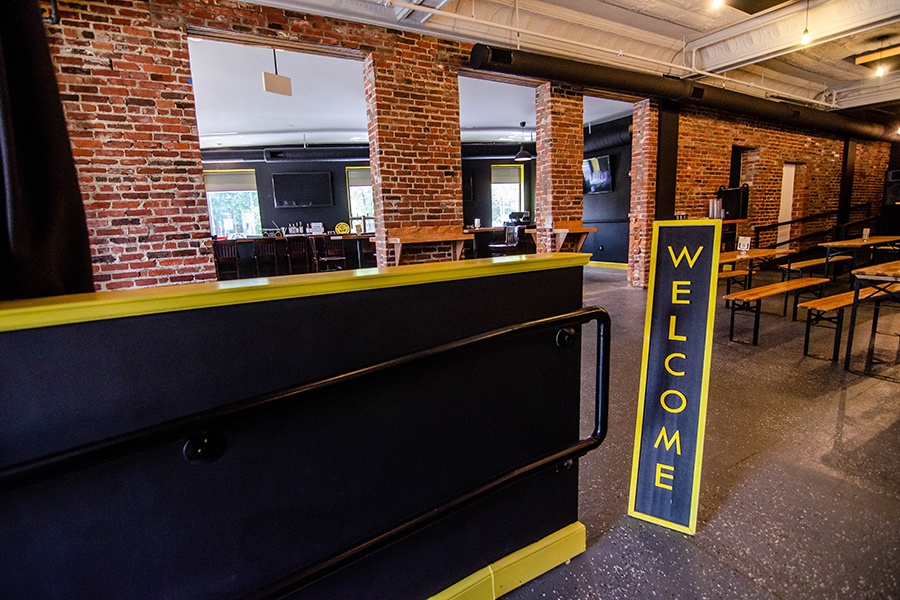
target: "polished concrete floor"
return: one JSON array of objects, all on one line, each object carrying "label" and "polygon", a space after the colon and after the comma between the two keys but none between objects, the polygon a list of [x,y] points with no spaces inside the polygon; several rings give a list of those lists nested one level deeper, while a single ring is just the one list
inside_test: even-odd
[{"label": "polished concrete floor", "polygon": [[[780,298],[764,300],[759,347],[728,341],[728,313],[720,299],[716,317],[697,533],[692,537],[626,516],[637,400],[646,291],[627,287],[625,271],[588,267],[585,276],[584,304],[604,306],[612,316],[612,368],[609,436],[601,447],[581,460],[580,518],[588,530],[588,551],[504,597],[510,600],[542,599],[753,598],[771,599],[900,598],[900,384],[883,377],[900,378],[900,368],[881,367],[878,377],[861,374],[872,312],[862,313],[851,373],[831,361],[802,356],[804,331],[803,310],[797,323],[781,316]],[[882,312],[876,356],[897,361],[900,317],[895,310]],[[820,328],[813,330],[812,352],[830,355],[833,331]],[[749,340],[752,318],[737,321],[737,332]]]}]

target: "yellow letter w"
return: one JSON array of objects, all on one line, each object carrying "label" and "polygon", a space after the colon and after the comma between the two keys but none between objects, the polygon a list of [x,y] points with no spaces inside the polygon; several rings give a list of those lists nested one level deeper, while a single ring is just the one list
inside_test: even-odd
[{"label": "yellow letter w", "polygon": [[703,249],[703,246],[699,246],[696,252],[693,256],[690,256],[686,247],[683,247],[677,258],[672,247],[668,245],[668,250],[672,259],[674,266],[678,268],[681,259],[686,257],[689,267],[692,268]]}]

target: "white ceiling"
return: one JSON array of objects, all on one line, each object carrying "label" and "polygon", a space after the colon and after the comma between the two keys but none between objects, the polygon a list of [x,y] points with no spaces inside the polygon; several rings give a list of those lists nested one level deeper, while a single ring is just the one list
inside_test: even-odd
[{"label": "white ceiling", "polygon": [[[863,65],[854,64],[857,56],[900,48],[900,0],[727,0],[717,9],[707,0],[250,0],[254,3],[433,35],[439,37],[512,48],[637,71],[692,79],[753,95],[801,103],[825,110],[837,110],[854,117],[900,128],[900,60],[876,60]],[[330,141],[365,131],[361,74],[345,75],[343,67],[311,67],[311,76],[298,73],[293,92],[306,98],[276,99],[262,97],[259,71],[272,68],[272,50],[240,46],[238,54],[253,54],[254,58],[232,58],[206,41],[190,44],[202,145],[268,145],[262,139],[240,144],[211,139],[210,133],[235,132],[246,137],[272,133],[277,143],[301,143],[304,130],[309,144],[314,134]],[[462,140],[493,140],[513,135],[520,120],[533,127],[533,89],[466,79],[460,83]],[[279,73],[286,74],[311,56],[279,52]],[[272,120],[243,123],[244,115],[252,112]],[[883,77],[875,76],[874,66],[885,63],[890,69]],[[803,30],[808,28],[812,41],[806,46],[800,40]],[[225,78],[218,91],[206,92],[216,86],[209,78]],[[605,111],[589,99],[585,111]],[[315,80],[319,96],[301,82]],[[355,112],[350,121],[338,120],[337,114]],[[587,112],[586,122],[596,122],[594,112]],[[322,114],[304,120],[300,115]]]},{"label": "white ceiling", "polygon": [[[201,148],[321,144],[364,144],[368,142],[362,63],[355,60],[204,39],[190,38],[189,47]],[[461,134],[462,142],[518,142],[522,140],[521,121],[526,122],[525,137],[533,140],[535,116],[535,90],[530,87],[461,76],[459,81]],[[585,123],[599,123],[631,114],[632,104],[597,98],[585,98]],[[275,72],[276,60],[278,74],[291,77],[292,96],[263,91],[262,72]]]}]

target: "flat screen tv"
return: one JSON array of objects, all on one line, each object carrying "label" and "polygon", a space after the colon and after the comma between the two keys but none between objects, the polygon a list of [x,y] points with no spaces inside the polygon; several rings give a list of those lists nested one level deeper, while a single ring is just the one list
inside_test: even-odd
[{"label": "flat screen tv", "polygon": [[331,172],[297,172],[295,173],[277,173],[272,175],[273,182],[275,206],[281,208],[296,208],[333,206],[333,200],[331,180]]},{"label": "flat screen tv", "polygon": [[587,194],[609,192],[613,190],[613,183],[609,155],[583,159],[583,193]]}]

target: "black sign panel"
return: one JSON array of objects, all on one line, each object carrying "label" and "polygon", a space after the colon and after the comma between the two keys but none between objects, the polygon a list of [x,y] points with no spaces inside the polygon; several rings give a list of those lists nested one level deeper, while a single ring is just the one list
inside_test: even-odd
[{"label": "black sign panel", "polygon": [[654,228],[641,378],[629,505],[629,515],[691,534],[695,533],[696,525],[714,314],[721,221],[656,221]]}]

